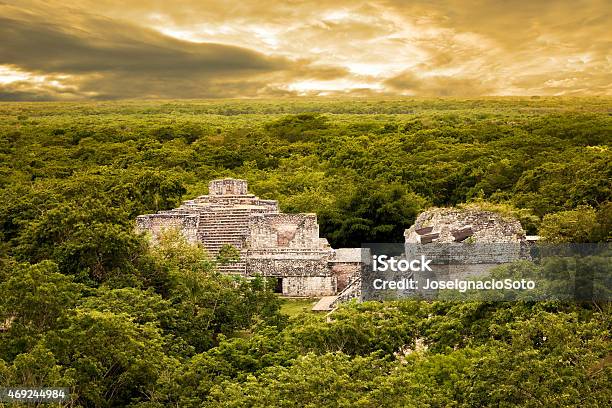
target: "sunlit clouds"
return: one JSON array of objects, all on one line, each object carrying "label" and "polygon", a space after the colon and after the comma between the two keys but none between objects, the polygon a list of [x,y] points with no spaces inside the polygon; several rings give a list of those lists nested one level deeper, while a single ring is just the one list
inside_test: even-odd
[{"label": "sunlit clouds", "polygon": [[392,95],[431,96],[532,95],[612,95],[612,66],[610,24],[610,2],[601,0],[575,1],[410,1],[245,1],[241,2],[211,1],[153,2],[146,1],[88,0],[72,3],[22,0],[0,4],[0,100],[155,98],[270,97],[298,95]]}]

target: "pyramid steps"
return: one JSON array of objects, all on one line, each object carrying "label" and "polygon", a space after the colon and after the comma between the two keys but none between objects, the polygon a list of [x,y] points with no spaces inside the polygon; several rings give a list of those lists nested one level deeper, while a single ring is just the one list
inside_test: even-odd
[{"label": "pyramid steps", "polygon": [[[243,250],[249,233],[249,216],[252,210],[248,208],[240,208],[215,206],[208,208],[208,211],[200,213],[200,220],[197,231],[197,236],[211,256],[216,256],[224,245],[230,244],[239,250]],[[219,266],[219,271],[230,273],[246,273],[246,262],[238,262],[230,264]]]},{"label": "pyramid steps", "polygon": [[246,262],[241,261],[239,262],[223,265],[219,265],[218,268],[219,272],[229,274],[233,274],[246,275]]}]

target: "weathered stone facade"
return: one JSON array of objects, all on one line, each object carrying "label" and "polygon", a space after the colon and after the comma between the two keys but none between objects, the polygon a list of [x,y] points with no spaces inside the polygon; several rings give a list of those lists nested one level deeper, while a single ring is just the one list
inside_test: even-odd
[{"label": "weathered stone facade", "polygon": [[471,242],[490,243],[517,243],[526,240],[525,232],[519,221],[510,217],[504,217],[500,214],[495,212],[452,208],[435,208],[421,213],[410,228],[405,231],[406,243],[428,243],[432,242],[441,243]]},{"label": "weathered stone facade", "polygon": [[[525,233],[519,221],[510,217],[505,217],[495,212],[452,208],[436,208],[420,213],[414,225],[405,231],[405,252],[407,259],[417,254],[433,260],[431,267],[436,279],[464,279],[487,274],[491,269],[500,265],[529,257],[529,248]],[[424,273],[415,273],[415,280],[424,279]]]},{"label": "weathered stone facade", "polygon": [[362,254],[363,248],[342,248],[336,250],[333,257],[330,261],[333,274],[337,277],[337,288],[339,292],[343,291],[350,283],[355,278],[360,274],[363,257]]},{"label": "weathered stone facade", "polygon": [[358,273],[359,257],[347,258],[347,250],[333,250],[325,238],[320,238],[316,214],[286,214],[279,212],[277,200],[261,200],[247,191],[247,181],[236,179],[213,180],[209,184],[209,194],[186,201],[176,209],[137,217],[137,229],[151,234],[153,242],[163,229],[177,228],[189,242],[201,242],[211,256],[216,256],[224,244],[230,244],[240,251],[240,261],[218,267],[223,272],[249,276],[260,275],[279,279],[278,287],[284,296],[322,296],[333,295],[345,287],[351,273]]}]

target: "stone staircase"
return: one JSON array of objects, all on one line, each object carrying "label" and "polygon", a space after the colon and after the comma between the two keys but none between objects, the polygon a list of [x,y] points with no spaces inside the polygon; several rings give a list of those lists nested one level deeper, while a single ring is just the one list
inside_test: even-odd
[{"label": "stone staircase", "polygon": [[332,308],[336,308],[339,303],[348,301],[352,299],[359,299],[361,296],[361,284],[362,282],[361,275],[358,275],[351,280],[348,284],[336,297],[335,301],[331,305]]},{"label": "stone staircase", "polygon": [[336,301],[337,297],[338,296],[324,296],[313,306],[311,310],[314,311],[323,311],[327,312],[333,310],[332,304]]},{"label": "stone staircase", "polygon": [[357,276],[351,280],[347,286],[338,294],[334,296],[327,296],[320,299],[318,303],[313,306],[312,311],[333,311],[337,307],[339,303],[348,301],[355,298],[360,298],[361,294],[361,276]]},{"label": "stone staircase", "polygon": [[200,213],[200,221],[198,227],[197,236],[212,257],[216,257],[223,245],[229,244],[233,246],[241,252],[241,261],[225,265],[220,265],[218,269],[221,273],[246,274],[246,262],[243,261],[246,250],[245,246],[249,233],[249,220],[250,208],[236,208],[220,206],[217,207],[213,206],[208,211]]}]

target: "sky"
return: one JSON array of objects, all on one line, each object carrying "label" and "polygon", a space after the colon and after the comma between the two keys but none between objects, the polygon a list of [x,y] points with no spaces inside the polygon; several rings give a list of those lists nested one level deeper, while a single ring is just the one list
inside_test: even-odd
[{"label": "sky", "polygon": [[0,0],[0,100],[71,100],[280,97],[285,96],[399,96],[452,97],[559,95],[583,96],[612,94],[612,0],[509,0],[501,1],[421,0],[351,0],[285,1],[175,0],[94,0],[66,1]]}]

